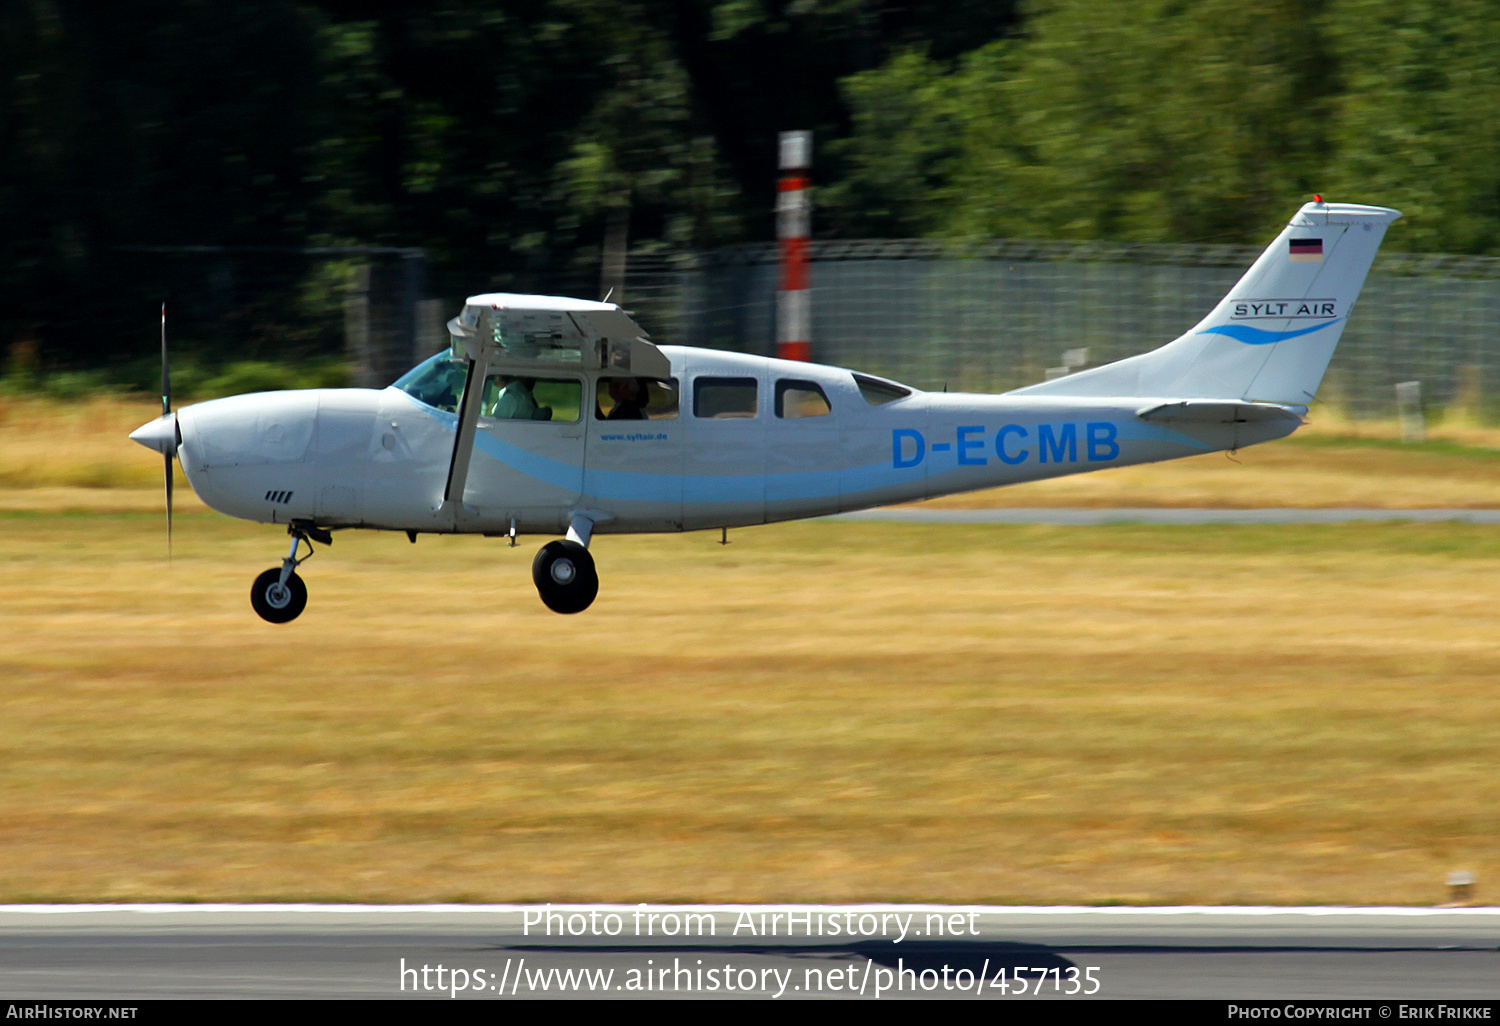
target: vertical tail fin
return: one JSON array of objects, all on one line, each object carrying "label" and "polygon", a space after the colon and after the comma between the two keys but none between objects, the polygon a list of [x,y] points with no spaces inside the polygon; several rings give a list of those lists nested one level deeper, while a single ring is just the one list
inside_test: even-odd
[{"label": "vertical tail fin", "polygon": [[1401,213],[1387,208],[1318,202],[1305,204],[1278,237],[1207,317],[1178,339],[1154,351],[1080,373],[1020,389],[1010,394],[1234,399],[1304,406],[1314,397],[1387,228]]}]

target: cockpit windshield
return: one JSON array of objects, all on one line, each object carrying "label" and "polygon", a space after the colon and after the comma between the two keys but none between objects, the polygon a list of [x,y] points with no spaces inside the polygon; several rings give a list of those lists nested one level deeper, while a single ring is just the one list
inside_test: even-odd
[{"label": "cockpit windshield", "polygon": [[399,388],[423,403],[448,412],[456,412],[463,393],[469,363],[462,359],[455,359],[450,349],[438,353],[413,368],[393,383],[394,387]]}]

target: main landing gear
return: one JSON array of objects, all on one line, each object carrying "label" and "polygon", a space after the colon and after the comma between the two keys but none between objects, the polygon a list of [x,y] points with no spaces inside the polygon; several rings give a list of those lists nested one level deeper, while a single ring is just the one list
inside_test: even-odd
[{"label": "main landing gear", "polygon": [[558,613],[569,614],[583,611],[593,602],[597,594],[599,582],[592,556],[584,544],[568,539],[549,542],[538,551],[532,566],[533,579],[544,605]]},{"label": "main landing gear", "polygon": [[594,522],[584,514],[572,517],[565,539],[546,543],[533,560],[533,579],[544,604],[555,612],[563,614],[578,613],[589,607],[597,595],[599,582],[593,559],[587,548]]},{"label": "main landing gear", "polygon": [[[292,621],[301,614],[307,604],[307,588],[294,569],[313,555],[312,540],[331,546],[332,537],[330,532],[305,521],[295,521],[287,529],[293,540],[292,545],[280,568],[272,568],[259,575],[252,586],[251,603],[256,613],[270,623],[284,623]],[[299,548],[305,541],[309,552],[298,559]]]}]

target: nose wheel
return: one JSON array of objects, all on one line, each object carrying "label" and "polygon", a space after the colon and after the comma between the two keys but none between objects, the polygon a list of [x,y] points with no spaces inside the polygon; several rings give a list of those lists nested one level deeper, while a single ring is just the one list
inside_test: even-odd
[{"label": "nose wheel", "polygon": [[[269,569],[258,576],[252,586],[251,603],[255,612],[266,621],[273,623],[287,623],[297,618],[305,609],[307,601],[307,588],[294,569],[313,555],[312,538],[326,544],[331,544],[331,533],[306,522],[298,522],[287,528],[294,541],[280,568]],[[307,543],[308,553],[298,558],[299,550],[303,543]]]},{"label": "nose wheel", "polygon": [[307,589],[301,578],[294,572],[287,574],[283,582],[281,568],[272,568],[259,575],[252,586],[251,603],[255,612],[265,620],[272,623],[286,623],[299,616],[307,604]]},{"label": "nose wheel", "polygon": [[538,552],[533,563],[533,578],[543,603],[555,612],[566,614],[581,612],[594,601],[598,590],[598,579],[593,559],[585,546],[569,539],[548,542]]}]

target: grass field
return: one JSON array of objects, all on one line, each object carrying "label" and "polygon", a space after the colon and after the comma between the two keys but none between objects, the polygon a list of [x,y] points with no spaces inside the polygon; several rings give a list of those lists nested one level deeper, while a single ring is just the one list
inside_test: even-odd
[{"label": "grass field", "polygon": [[1447,870],[1476,870],[1482,900],[1500,873],[1500,533],[1462,525],[1153,528],[939,527],[814,522],[709,535],[599,539],[600,601],[577,618],[545,612],[528,581],[533,544],[510,550],[499,540],[343,533],[304,568],[312,602],[300,621],[272,628],[249,611],[248,582],[285,547],[279,531],[205,514],[180,518],[175,563],[164,561],[159,514],[0,514],[11,587],[0,597],[1,901],[167,900],[504,901],[923,901],[1025,903],[1438,903]]}]

